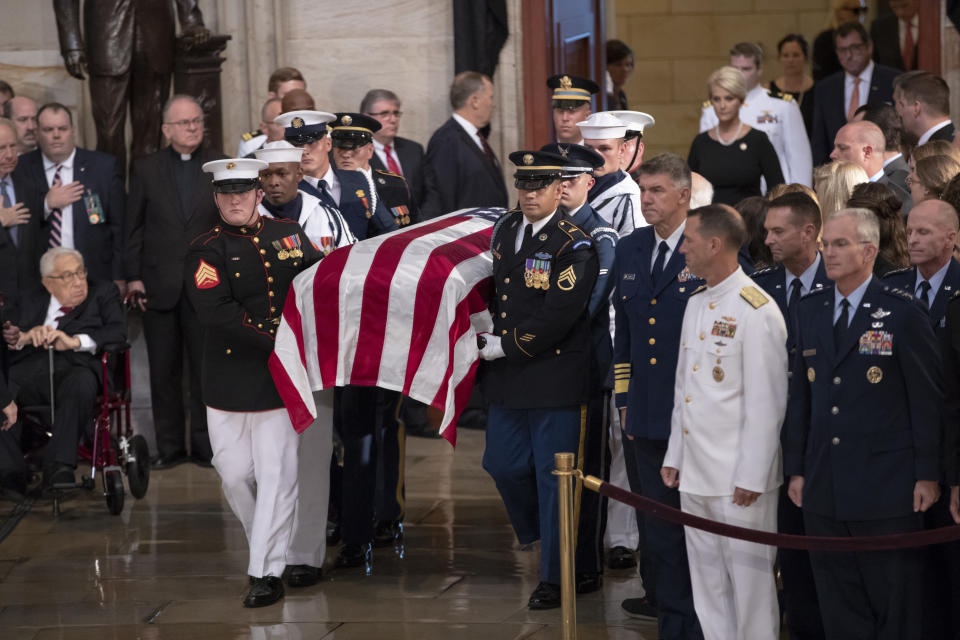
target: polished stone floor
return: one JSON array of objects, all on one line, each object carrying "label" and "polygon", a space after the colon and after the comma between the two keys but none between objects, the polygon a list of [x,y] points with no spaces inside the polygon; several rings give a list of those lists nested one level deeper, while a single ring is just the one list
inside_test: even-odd
[{"label": "polished stone floor", "polygon": [[[355,570],[331,571],[320,585],[301,590],[290,590],[282,604],[250,611],[239,604],[246,587],[246,545],[241,527],[223,499],[215,471],[187,465],[152,475],[148,496],[137,502],[129,496],[122,515],[110,517],[100,497],[84,493],[64,502],[60,517],[53,517],[50,501],[39,500],[0,546],[0,637],[4,640],[175,638],[180,640],[259,639],[421,639],[491,640],[560,638],[560,611],[529,612],[524,603],[537,582],[538,552],[519,549],[492,481],[480,467],[483,432],[461,430],[456,451],[443,440],[408,439],[406,558],[398,559],[391,549],[377,549],[373,576],[364,578]],[[633,571],[608,574],[603,590],[577,599],[580,639],[655,639],[655,624],[626,618],[619,606],[621,599],[642,593],[639,577]],[[10,503],[0,503],[0,518],[10,511]]]}]

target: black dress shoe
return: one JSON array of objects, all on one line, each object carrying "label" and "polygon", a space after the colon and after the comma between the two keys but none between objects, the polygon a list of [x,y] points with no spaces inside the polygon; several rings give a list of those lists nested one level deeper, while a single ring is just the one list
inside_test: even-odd
[{"label": "black dress shoe", "polygon": [[243,606],[249,608],[255,608],[269,606],[279,601],[284,595],[284,589],[282,580],[274,576],[265,576],[260,578],[254,578],[254,581],[243,600]]},{"label": "black dress shoe", "polygon": [[528,608],[532,610],[543,610],[557,608],[561,606],[561,589],[559,585],[545,582],[540,582],[537,587],[531,595],[528,602]]},{"label": "black dress shoe", "polygon": [[151,461],[151,468],[155,470],[163,470],[173,468],[187,461],[188,458],[185,452],[181,451],[168,454],[160,454]]},{"label": "black dress shoe", "polygon": [[622,602],[621,606],[625,613],[631,617],[646,620],[657,620],[658,616],[658,612],[656,606],[651,603],[647,597],[641,598],[632,598],[626,599]]},{"label": "black dress shoe", "polygon": [[375,526],[374,543],[374,547],[383,547],[390,546],[403,537],[403,523],[399,520],[383,521],[377,522]]},{"label": "black dress shoe", "polygon": [[585,594],[592,593],[599,590],[602,586],[603,580],[603,576],[598,573],[577,573],[575,576],[575,586],[577,594]]},{"label": "black dress shoe", "polygon": [[635,568],[637,564],[635,552],[623,546],[615,546],[610,549],[607,556],[607,567],[613,570]]},{"label": "black dress shoe", "polygon": [[326,542],[328,546],[333,546],[339,543],[341,539],[341,532],[339,522],[333,522],[328,520],[326,527]]},{"label": "black dress shoe", "polygon": [[43,491],[50,491],[58,486],[71,485],[76,485],[73,467],[60,463],[44,464],[42,479],[42,487]]},{"label": "black dress shoe", "polygon": [[287,578],[287,585],[293,588],[299,588],[311,586],[319,582],[322,576],[322,568],[310,566],[310,565],[301,564],[299,565],[293,565],[288,567]]},{"label": "black dress shoe", "polygon": [[189,458],[190,462],[200,467],[205,468],[213,468],[212,462],[210,457],[203,456],[199,455],[195,455],[191,454]]},{"label": "black dress shoe", "polygon": [[335,562],[335,567],[340,568],[346,568],[363,567],[366,575],[371,575],[372,571],[372,543],[356,544],[346,543],[341,549]]}]

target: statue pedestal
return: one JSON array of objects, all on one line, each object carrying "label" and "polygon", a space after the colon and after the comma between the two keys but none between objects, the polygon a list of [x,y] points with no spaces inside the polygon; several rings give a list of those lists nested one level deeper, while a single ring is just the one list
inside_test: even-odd
[{"label": "statue pedestal", "polygon": [[222,63],[226,60],[220,54],[224,51],[231,36],[227,35],[211,35],[203,44],[196,43],[192,37],[177,37],[174,67],[174,94],[185,94],[195,97],[201,105],[204,113],[205,122],[204,145],[219,150],[223,149],[220,76]]}]

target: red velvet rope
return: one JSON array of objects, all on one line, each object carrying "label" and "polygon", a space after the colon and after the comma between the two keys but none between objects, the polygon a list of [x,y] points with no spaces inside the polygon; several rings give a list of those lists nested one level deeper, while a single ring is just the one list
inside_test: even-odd
[{"label": "red velvet rope", "polygon": [[597,490],[600,494],[619,501],[654,517],[677,524],[691,527],[722,536],[783,548],[816,551],[878,551],[920,547],[960,540],[960,526],[950,526],[910,533],[857,537],[823,537],[783,534],[757,530],[721,523],[687,513],[607,483],[603,481]]}]

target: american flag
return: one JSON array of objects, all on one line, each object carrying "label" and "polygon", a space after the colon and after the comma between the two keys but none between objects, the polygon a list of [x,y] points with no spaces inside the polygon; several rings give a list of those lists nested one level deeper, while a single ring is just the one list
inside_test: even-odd
[{"label": "american flag", "polygon": [[407,228],[338,249],[295,278],[288,293],[269,365],[274,381],[298,433],[309,427],[318,413],[312,392],[343,385],[374,386],[397,391],[444,412],[440,433],[453,445],[456,440],[455,422],[470,397],[478,360],[476,333],[493,330],[487,300],[492,288],[492,260],[490,246],[493,224],[505,211],[498,208],[465,209]]}]

